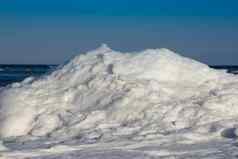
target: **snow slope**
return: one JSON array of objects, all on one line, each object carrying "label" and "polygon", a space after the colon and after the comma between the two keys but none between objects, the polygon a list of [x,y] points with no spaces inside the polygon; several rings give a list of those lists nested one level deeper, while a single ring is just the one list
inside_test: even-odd
[{"label": "snow slope", "polygon": [[211,69],[206,65],[179,55],[167,49],[150,49],[139,52],[129,53],[123,53],[112,50],[103,44],[100,48],[75,57],[66,64],[50,74],[37,79],[29,78],[20,83],[16,83],[1,90],[0,95],[0,141],[0,150],[5,158],[27,157],[36,158],[81,158],[112,158],[146,158],[161,157],[168,158],[173,157],[180,158],[217,158],[224,156],[230,158],[236,147],[235,141],[238,135],[238,77],[224,72]]}]

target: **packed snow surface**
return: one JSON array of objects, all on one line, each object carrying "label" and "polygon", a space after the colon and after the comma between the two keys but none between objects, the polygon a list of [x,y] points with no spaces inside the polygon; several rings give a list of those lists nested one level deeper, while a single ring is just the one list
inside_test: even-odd
[{"label": "packed snow surface", "polygon": [[218,158],[222,156],[237,155],[232,153],[237,146],[234,142],[238,135],[238,77],[225,72],[212,69],[206,65],[179,55],[167,49],[150,49],[139,52],[123,53],[112,50],[105,45],[97,49],[77,56],[67,63],[53,72],[38,79],[28,78],[20,83],[15,83],[0,90],[0,150],[5,158],[15,157],[50,158],[81,158],[109,158],[143,158],[158,157],[169,158],[175,156],[182,158]]}]

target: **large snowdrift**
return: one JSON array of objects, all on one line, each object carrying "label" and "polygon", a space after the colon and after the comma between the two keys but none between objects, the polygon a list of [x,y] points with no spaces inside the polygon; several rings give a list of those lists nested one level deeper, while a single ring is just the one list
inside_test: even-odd
[{"label": "large snowdrift", "polygon": [[214,136],[233,137],[237,136],[236,126],[238,114],[238,77],[224,72],[215,70],[210,68],[206,65],[190,59],[181,56],[167,49],[149,49],[141,52],[123,53],[112,50],[105,45],[97,49],[75,57],[69,62],[55,71],[36,80],[29,78],[20,83],[16,83],[1,90],[0,95],[0,138],[4,139],[12,137],[24,137],[25,140],[43,138],[65,141],[73,139],[83,143],[107,142],[122,139],[134,141],[161,138],[174,133],[179,134],[191,140],[201,140],[203,136],[206,138]]}]

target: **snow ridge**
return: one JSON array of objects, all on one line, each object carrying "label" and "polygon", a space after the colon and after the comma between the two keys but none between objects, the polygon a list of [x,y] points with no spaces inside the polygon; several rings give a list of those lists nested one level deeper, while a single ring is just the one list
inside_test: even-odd
[{"label": "snow ridge", "polygon": [[[238,110],[238,79],[236,76],[212,69],[206,65],[179,55],[167,49],[150,49],[134,53],[122,53],[111,49],[104,44],[100,48],[75,57],[61,68],[39,79],[35,79],[29,78],[20,83],[16,83],[0,91],[0,139],[12,137],[39,138],[57,139],[63,141],[74,139],[83,142],[89,142],[110,141],[119,139],[144,140],[162,137],[174,133],[186,133],[187,138],[189,138],[189,134],[193,134],[192,140],[195,140],[194,134],[202,136],[209,136],[220,135],[223,130],[235,126],[237,122]],[[236,127],[233,132],[236,134]]]}]

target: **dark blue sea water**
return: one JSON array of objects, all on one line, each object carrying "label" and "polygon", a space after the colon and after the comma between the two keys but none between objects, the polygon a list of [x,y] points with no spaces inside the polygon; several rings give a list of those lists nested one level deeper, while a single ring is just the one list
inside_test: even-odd
[{"label": "dark blue sea water", "polygon": [[[50,72],[54,70],[57,66],[58,65],[9,65],[1,65],[0,63],[0,87],[1,87],[5,86],[14,82],[19,82],[23,80],[27,77],[31,76],[38,77],[45,74]],[[211,66],[212,68],[219,69],[227,70],[229,73],[238,74],[238,66],[228,66],[224,65],[222,66]]]},{"label": "dark blue sea water", "polygon": [[0,64],[0,87],[5,86],[14,82],[19,82],[23,80],[27,77],[34,76],[34,77],[38,77],[54,70],[57,66],[58,65],[9,65],[11,64],[7,65]]}]

